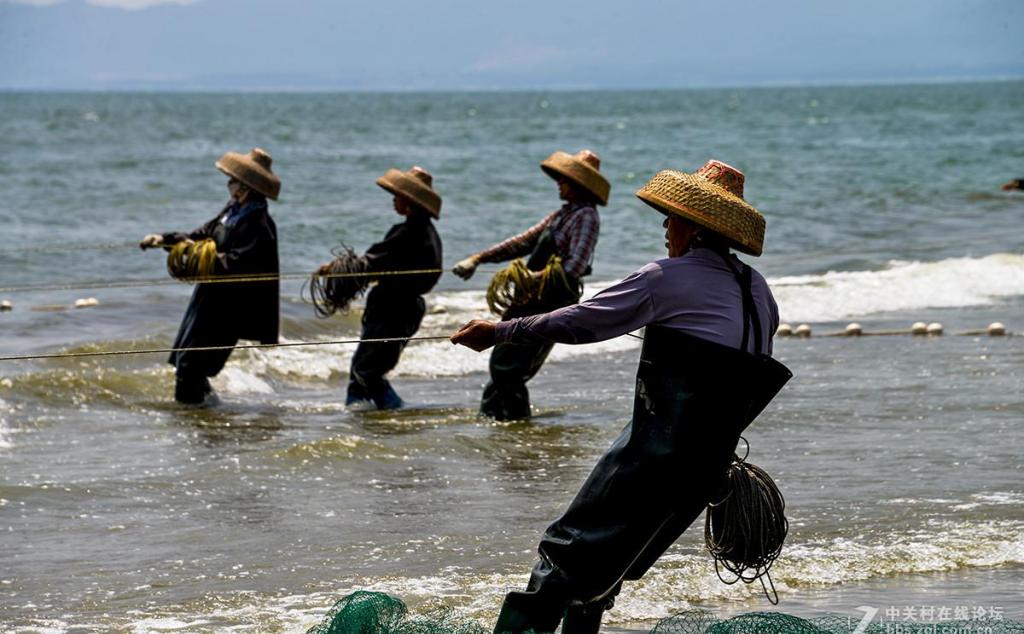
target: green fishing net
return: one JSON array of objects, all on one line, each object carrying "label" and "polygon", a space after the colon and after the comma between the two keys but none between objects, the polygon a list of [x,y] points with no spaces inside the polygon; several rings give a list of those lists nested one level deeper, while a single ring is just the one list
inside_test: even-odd
[{"label": "green fishing net", "polygon": [[[778,612],[753,612],[720,621],[707,612],[691,610],[663,619],[651,630],[651,634],[1024,634],[1024,622],[1005,620],[998,618],[924,622],[878,622],[862,625],[857,617],[831,616],[805,619]],[[358,591],[337,601],[320,624],[308,630],[306,634],[488,634],[491,630],[474,621],[456,616],[452,610],[446,608],[436,609],[420,615],[410,615],[403,601],[383,593]]]},{"label": "green fishing net", "polygon": [[478,622],[457,617],[452,610],[445,608],[437,609],[421,615],[410,615],[404,603],[399,599],[383,593],[363,591],[357,591],[339,600],[331,609],[320,624],[309,629],[306,634],[488,634]]}]

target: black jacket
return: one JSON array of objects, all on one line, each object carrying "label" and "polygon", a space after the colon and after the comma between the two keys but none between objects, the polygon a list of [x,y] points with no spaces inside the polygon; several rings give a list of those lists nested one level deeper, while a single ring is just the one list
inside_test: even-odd
[{"label": "black jacket", "polygon": [[396,298],[400,296],[410,297],[423,295],[432,289],[441,276],[442,258],[442,244],[429,215],[422,213],[413,213],[402,223],[392,226],[383,240],[371,246],[365,254],[371,272],[434,269],[439,271],[432,273],[405,275],[383,275],[377,278],[377,287],[371,292],[375,295],[385,295]]},{"label": "black jacket", "polygon": [[[234,339],[256,340],[262,343],[277,343],[279,328],[279,281],[226,283],[202,283],[197,285],[183,321],[190,326],[179,331],[175,347],[214,345]],[[222,220],[233,210],[238,210],[237,203],[230,203],[210,221],[190,233],[168,233],[163,235],[165,244],[174,244],[186,238],[196,240],[211,238],[216,242],[218,255],[214,275],[279,275],[276,226],[268,211],[266,200],[256,199],[241,207],[242,215],[228,226]]]}]

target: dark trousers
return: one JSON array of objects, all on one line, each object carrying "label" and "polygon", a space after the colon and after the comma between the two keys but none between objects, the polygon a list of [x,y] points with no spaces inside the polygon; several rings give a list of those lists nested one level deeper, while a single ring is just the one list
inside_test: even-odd
[{"label": "dark trousers", "polygon": [[[360,343],[351,361],[348,400],[373,400],[381,407],[381,400],[390,390],[390,384],[385,377],[397,364],[406,345],[406,340],[383,343]],[[425,312],[425,302],[421,296],[387,296],[371,292],[362,319],[362,339],[406,338],[416,335]]]},{"label": "dark trousers", "polygon": [[499,420],[515,420],[529,417],[531,413],[529,391],[526,384],[540,369],[553,347],[552,343],[530,344],[520,344],[502,343],[494,346],[489,360],[490,380],[484,389],[481,401],[481,413]]},{"label": "dark trousers", "polygon": [[[718,493],[738,437],[729,425],[712,425],[700,415],[690,421],[683,414],[688,406],[686,393],[673,393],[671,383],[656,385],[657,376],[647,382],[639,381],[633,419],[597,464],[564,514],[547,529],[538,548],[540,558],[533,570],[526,591],[508,593],[495,632],[554,631],[567,611],[599,611],[611,603],[625,580],[638,580],[695,520]],[[674,412],[667,416],[655,415],[654,409]]]},{"label": "dark trousers", "polygon": [[233,323],[224,317],[216,305],[211,305],[210,293],[200,294],[198,287],[180,325],[173,348],[190,348],[220,346],[230,346],[222,350],[197,351],[187,350],[171,353],[167,361],[176,368],[175,401],[186,404],[201,404],[212,390],[208,379],[221,371],[239,340]]},{"label": "dark trousers", "polygon": [[[534,377],[543,365],[553,348],[554,343],[515,344],[501,343],[493,347],[489,362],[490,379],[482,394],[480,412],[497,420],[513,420],[527,418],[531,415],[529,392],[526,383]],[[562,288],[552,288],[546,297],[529,305],[512,307],[501,317],[509,319],[545,313],[578,302],[582,292],[582,285],[573,278]]]},{"label": "dark trousers", "polygon": [[[232,353],[232,349],[209,351],[189,351],[173,353],[172,362],[176,369],[175,400],[185,404],[198,404],[203,403],[206,397],[212,390],[209,382],[209,378],[219,373]],[[200,344],[192,343],[190,347],[199,347],[203,345],[235,345],[238,339],[232,341],[213,344]]]}]

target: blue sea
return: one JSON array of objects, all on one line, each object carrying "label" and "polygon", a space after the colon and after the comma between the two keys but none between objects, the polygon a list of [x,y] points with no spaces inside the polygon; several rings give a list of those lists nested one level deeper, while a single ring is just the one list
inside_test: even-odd
[{"label": "blue sea", "polygon": [[[192,229],[214,216],[227,200],[226,179],[213,165],[225,150],[268,149],[284,187],[271,209],[279,230],[282,282],[282,342],[358,338],[360,309],[322,321],[300,297],[302,282],[341,243],[364,250],[399,219],[375,179],[390,167],[425,166],[445,200],[438,225],[447,265],[528,227],[559,206],[556,185],[538,167],[553,150],[593,149],[612,184],[588,295],[665,254],[661,218],[632,193],[664,167],[692,172],[713,157],[746,172],[746,198],[768,219],[764,256],[743,258],[769,278],[784,322],[811,326],[814,337],[776,339],[775,352],[796,377],[747,433],[751,461],[773,474],[786,498],[791,533],[772,574],[782,603],[770,607],[758,586],[721,584],[697,523],[643,580],[627,586],[605,622],[611,630],[646,630],[664,616],[695,607],[719,616],[770,609],[803,616],[838,614],[860,620],[864,605],[890,617],[908,608],[969,609],[1024,620],[1024,284],[1024,192],[1002,192],[1001,183],[1024,176],[1024,81],[995,83],[604,92],[322,94],[0,93],[0,297],[14,306],[0,315],[0,356],[165,347],[171,342],[192,289],[167,277],[163,254],[134,246],[146,233]],[[352,413],[343,407],[351,345],[238,351],[214,382],[223,405],[198,411],[172,401],[173,373],[161,355],[0,362],[0,629],[15,632],[305,632],[336,600],[356,588],[391,592],[419,610],[446,605],[486,626],[495,618],[503,593],[525,583],[541,531],[564,509],[599,455],[630,417],[638,342],[625,337],[589,346],[559,346],[531,386],[535,418],[499,424],[475,414],[488,358],[442,341],[412,342],[392,378],[409,407],[397,412]],[[421,336],[441,336],[488,312],[483,296],[493,265],[465,282],[448,273],[429,297]],[[856,321],[868,332],[940,322],[944,336],[825,337]],[[999,321],[1016,336],[963,335]],[[99,305],[75,309],[75,300],[92,297]]]}]

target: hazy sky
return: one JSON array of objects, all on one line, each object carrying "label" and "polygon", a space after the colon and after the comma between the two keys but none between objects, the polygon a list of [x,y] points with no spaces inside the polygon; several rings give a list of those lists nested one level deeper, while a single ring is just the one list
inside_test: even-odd
[{"label": "hazy sky", "polygon": [[689,86],[1024,77],[1024,0],[545,0],[389,0],[370,2],[331,0],[0,0],[0,88],[335,89],[466,89],[685,87]]}]

